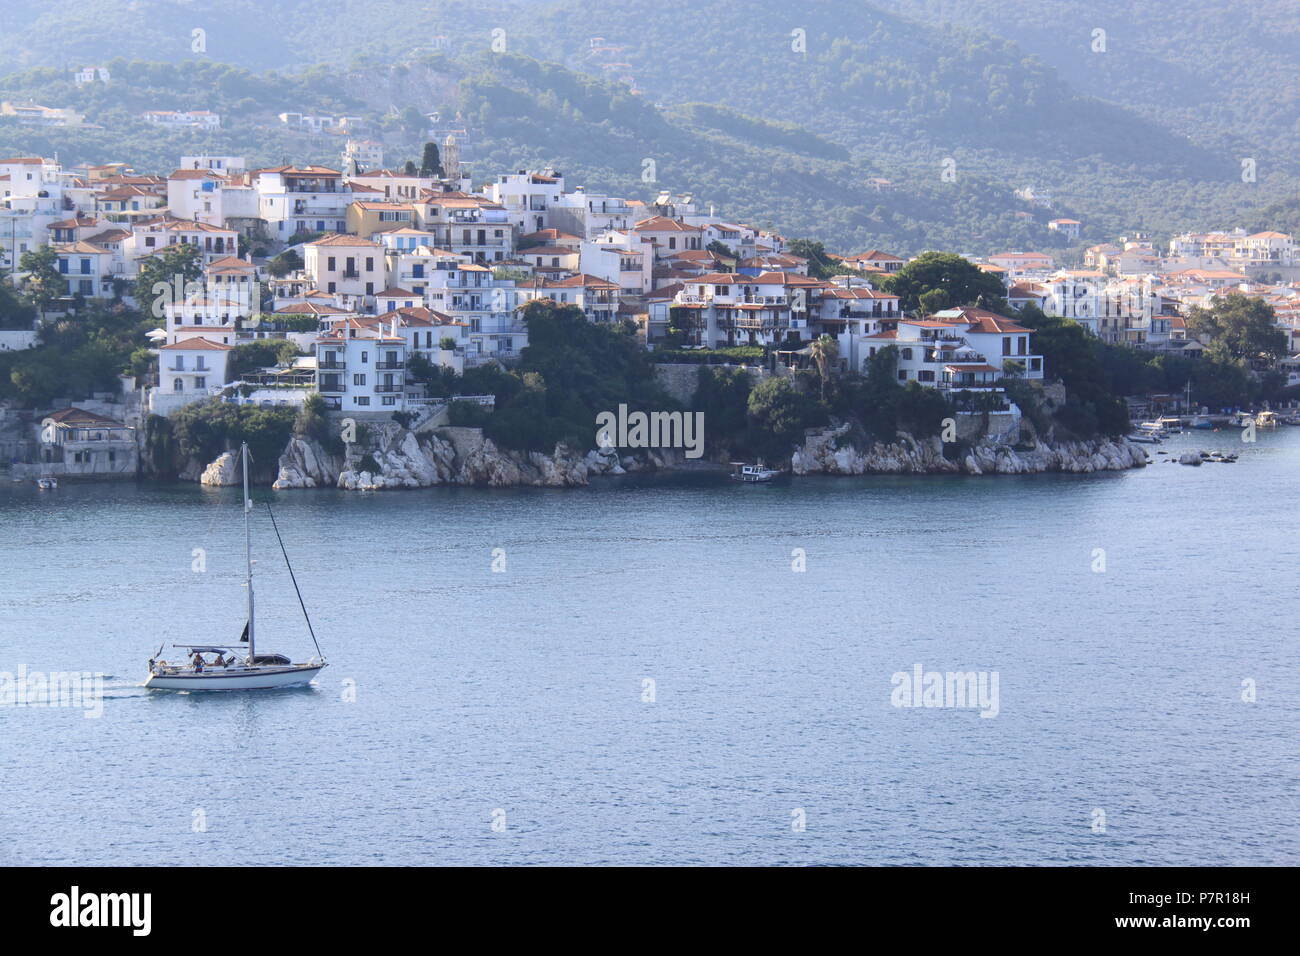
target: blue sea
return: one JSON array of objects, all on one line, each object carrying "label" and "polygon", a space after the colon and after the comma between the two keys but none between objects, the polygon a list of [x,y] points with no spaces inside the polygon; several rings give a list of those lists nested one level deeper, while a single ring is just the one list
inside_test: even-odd
[{"label": "blue sea", "polygon": [[[272,502],[329,667],[308,690],[192,695],[142,690],[147,660],[165,643],[234,642],[244,624],[243,533],[237,490],[139,483],[0,486],[0,683],[5,673],[103,673],[103,698],[77,707],[0,706],[0,865],[19,864],[1294,864],[1300,861],[1297,799],[1300,429],[1281,429],[1244,445],[1234,431],[1175,436],[1145,470],[1085,476],[808,478],[750,487],[702,476],[601,479],[579,490],[439,488],[374,494],[256,489],[254,522],[259,648],[305,658],[314,651],[262,503]],[[997,707],[899,705],[899,676],[922,672],[996,675]],[[1184,467],[1163,460],[1191,448],[1239,452],[1238,463]]]}]

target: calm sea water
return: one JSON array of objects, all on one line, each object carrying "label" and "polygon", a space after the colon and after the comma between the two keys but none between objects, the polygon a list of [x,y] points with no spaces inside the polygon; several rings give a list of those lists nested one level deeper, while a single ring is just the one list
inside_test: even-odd
[{"label": "calm sea water", "polygon": [[[1239,450],[1240,462],[1077,477],[803,479],[782,485],[737,487],[711,480],[608,481],[584,490],[258,491],[276,510],[330,666],[310,690],[193,695],[142,691],[145,662],[162,642],[234,641],[243,623],[242,538],[237,491],[133,484],[0,487],[0,671],[92,671],[107,674],[102,718],[76,710],[0,707],[0,864],[544,864],[1279,864],[1300,862],[1297,781],[1300,429],[1285,429],[1244,446],[1234,433],[1180,437],[1160,447]],[[310,642],[263,511],[256,519],[260,648],[309,656]],[[998,672],[1000,712],[890,706],[893,673],[924,669]],[[193,572],[194,548],[205,549],[207,571]],[[806,572],[792,571],[793,550],[806,554]],[[492,572],[494,549],[504,549],[505,571]]]}]

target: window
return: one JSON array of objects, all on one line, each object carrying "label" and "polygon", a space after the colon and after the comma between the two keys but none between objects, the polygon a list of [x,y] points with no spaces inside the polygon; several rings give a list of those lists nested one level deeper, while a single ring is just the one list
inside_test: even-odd
[{"label": "window", "polygon": [[907,374],[906,370],[899,369],[897,373],[897,376],[900,381],[905,381],[907,378]]},{"label": "window", "polygon": [[935,373],[931,370],[919,370],[917,373],[917,380],[921,382],[935,382]]},{"label": "window", "polygon": [[355,405],[360,406],[368,406],[370,403],[370,396],[356,396],[353,400]]},{"label": "window", "polygon": [[1003,337],[1002,342],[1002,354],[1008,357],[1011,353],[1011,341],[1010,337]]},{"label": "window", "polygon": [[374,270],[374,259],[371,257],[366,257],[366,265],[365,267],[368,272]]},{"label": "window", "polygon": [[83,275],[87,275],[91,274],[91,260],[88,258],[82,258],[80,261],[80,273]]},{"label": "window", "polygon": [[365,373],[356,373],[353,377],[353,386],[366,386],[366,377]]},{"label": "window", "polygon": [[327,257],[327,270],[333,272],[331,271],[336,271],[336,261],[335,257]]},{"label": "window", "polygon": [[201,390],[206,388],[206,378],[203,376],[198,376],[195,380],[195,389]]},{"label": "window", "polygon": [[913,350],[910,348],[905,348],[901,350],[901,358],[905,360],[911,360],[913,357]]},{"label": "window", "polygon": [[361,355],[361,362],[364,364],[368,362],[368,352],[362,350]]},{"label": "window", "polygon": [[382,404],[386,406],[394,406],[396,403],[396,396],[384,396],[382,400]]},{"label": "window", "polygon": [[173,386],[174,392],[183,392],[183,380],[177,377],[174,381]]}]

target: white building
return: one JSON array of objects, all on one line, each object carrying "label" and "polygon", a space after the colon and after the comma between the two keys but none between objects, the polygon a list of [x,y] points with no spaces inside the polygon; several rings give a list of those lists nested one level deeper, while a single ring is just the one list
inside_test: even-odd
[{"label": "white building", "polygon": [[141,114],[141,118],[152,125],[175,128],[215,129],[220,127],[220,116],[210,111],[204,110],[175,111],[169,110],[150,110]]},{"label": "white building", "polygon": [[368,325],[356,319],[347,319],[332,325],[330,330],[316,340],[317,388],[330,408],[343,411],[372,412],[400,411],[405,409],[406,340],[390,326]]},{"label": "white building", "polygon": [[485,194],[495,203],[503,207],[518,233],[538,232],[549,227],[549,210],[559,202],[564,190],[564,177],[551,168],[539,171],[520,170],[513,174],[500,174],[485,190]]},{"label": "white building", "polygon": [[201,336],[193,336],[160,346],[157,350],[159,369],[159,385],[150,389],[148,398],[150,413],[165,417],[182,406],[213,396],[226,381],[229,354],[235,346],[214,341]]},{"label": "white building", "polygon": [[351,190],[343,181],[342,172],[318,166],[282,166],[254,171],[249,175],[258,197],[258,217],[264,220],[274,238],[288,240],[298,233],[321,232],[345,232],[347,228],[347,207],[352,199]]},{"label": "white building", "polygon": [[373,306],[373,296],[387,287],[387,265],[384,249],[379,243],[353,236],[333,234],[306,244],[304,248],[304,270],[316,288],[326,292],[358,297],[368,306]]}]

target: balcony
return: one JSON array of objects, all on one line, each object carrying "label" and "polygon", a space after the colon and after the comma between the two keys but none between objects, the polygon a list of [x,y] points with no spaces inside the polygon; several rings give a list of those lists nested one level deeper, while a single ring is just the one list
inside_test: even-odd
[{"label": "balcony", "polygon": [[394,384],[376,384],[373,389],[375,393],[387,393],[396,394],[405,391],[405,384],[392,383]]},{"label": "balcony", "polygon": [[341,371],[346,370],[346,362],[341,361],[318,362],[318,369],[321,371]]},{"label": "balcony", "polygon": [[386,361],[377,361],[373,366],[378,370],[397,370],[405,368],[405,362],[402,360],[390,360]]},{"label": "balcony", "polygon": [[317,386],[318,390],[323,394],[343,394],[346,390],[345,386],[341,380],[321,380]]}]

